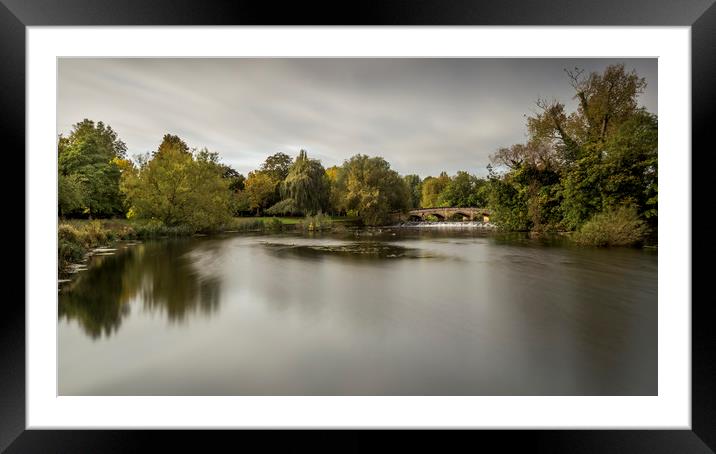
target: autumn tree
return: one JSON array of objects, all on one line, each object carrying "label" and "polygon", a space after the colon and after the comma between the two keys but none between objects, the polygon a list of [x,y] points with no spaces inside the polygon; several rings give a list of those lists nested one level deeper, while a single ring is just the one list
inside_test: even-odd
[{"label": "autumn tree", "polygon": [[421,190],[421,199],[420,206],[424,208],[431,208],[440,206],[438,198],[439,199],[440,194],[447,186],[450,182],[450,178],[447,173],[443,171],[438,177],[428,176],[423,180]]},{"label": "autumn tree", "polygon": [[263,210],[274,204],[276,188],[279,183],[273,176],[266,172],[259,170],[249,172],[245,185],[245,190],[250,209],[254,210],[258,215]]},{"label": "autumn tree", "polygon": [[646,88],[646,81],[634,71],[627,71],[622,64],[608,65],[603,72],[588,73],[578,68],[565,70],[577,104],[576,111],[568,112],[564,104],[556,100],[538,99],[536,103],[538,111],[527,119],[528,142],[498,149],[492,157],[493,169],[502,176],[490,178],[490,204],[497,217],[509,220],[503,223],[528,229],[557,228],[577,229],[596,214],[622,206],[634,206],[642,219],[649,219],[652,227],[656,228],[657,208],[657,118],[638,105],[638,97]]},{"label": "autumn tree", "polygon": [[122,182],[122,191],[126,196],[130,206],[128,217],[144,219],[156,219],[168,226],[184,226],[197,230],[208,230],[218,227],[227,221],[231,213],[231,194],[228,187],[229,183],[222,175],[222,168],[218,161],[218,154],[212,153],[205,149],[197,152],[186,151],[181,141],[163,142],[151,159],[140,162],[139,166],[123,173]]},{"label": "autumn tree", "polygon": [[343,168],[340,166],[333,166],[326,169],[326,177],[328,178],[329,186],[329,212],[336,214],[345,213],[346,209],[345,198],[345,182],[343,178]]},{"label": "autumn tree", "polygon": [[408,187],[398,173],[391,169],[389,163],[380,157],[370,157],[360,154],[352,157],[343,163],[342,184],[345,188],[345,201],[347,209],[355,211],[367,225],[378,225],[390,221],[390,212],[395,211],[404,211],[408,209],[410,202]]}]

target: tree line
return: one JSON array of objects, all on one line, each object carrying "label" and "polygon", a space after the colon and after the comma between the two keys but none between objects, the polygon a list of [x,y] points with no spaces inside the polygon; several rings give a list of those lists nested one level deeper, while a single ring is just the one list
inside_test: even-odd
[{"label": "tree line", "polygon": [[74,125],[68,136],[58,136],[58,214],[63,217],[123,217],[158,220],[169,226],[184,225],[202,231],[222,225],[231,216],[268,215],[312,215],[318,213],[359,216],[368,226],[388,223],[392,212],[424,207],[489,207],[496,223],[509,230],[579,230],[600,215],[611,216],[618,212],[631,218],[641,228],[657,229],[657,116],[638,106],[637,97],[643,92],[647,81],[620,65],[610,65],[601,73],[586,74],[578,68],[565,71],[578,106],[574,112],[568,112],[564,104],[555,100],[537,99],[537,112],[527,118],[527,141],[499,149],[492,154],[486,179],[461,170],[451,177],[445,171],[436,176],[399,175],[383,157],[356,154],[337,166],[326,168],[302,149],[294,158],[281,152],[268,156],[260,167],[245,176],[220,161],[218,153],[203,149],[191,149],[178,135],[165,134],[157,150],[128,160],[126,146],[109,125],[86,119]]},{"label": "tree line", "polygon": [[101,217],[124,216],[131,219],[155,219],[168,226],[187,225],[199,230],[212,229],[224,224],[230,216],[273,215],[313,215],[319,213],[360,217],[367,225],[379,225],[390,221],[391,213],[420,207],[449,206],[467,207],[486,204],[485,190],[487,181],[463,171],[450,178],[444,171],[438,177],[400,176],[384,158],[358,154],[346,160],[342,165],[325,168],[320,161],[309,157],[304,149],[294,158],[281,152],[268,156],[260,167],[245,176],[220,161],[218,153],[202,149],[192,149],[178,136],[166,133],[156,151],[138,156],[131,160],[126,158],[126,146],[109,126],[86,119],[75,125],[68,137],[59,137],[59,215],[63,217]]}]

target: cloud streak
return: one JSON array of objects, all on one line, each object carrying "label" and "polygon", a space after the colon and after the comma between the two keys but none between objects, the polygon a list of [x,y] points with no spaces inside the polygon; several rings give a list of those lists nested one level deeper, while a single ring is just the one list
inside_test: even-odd
[{"label": "cloud streak", "polygon": [[301,147],[330,167],[357,153],[384,156],[398,172],[433,176],[444,170],[453,175],[459,169],[482,175],[494,149],[525,140],[525,115],[532,113],[537,97],[556,98],[574,107],[571,89],[562,68],[578,66],[599,72],[610,63],[622,62],[647,80],[648,85],[639,102],[652,112],[657,112],[657,59],[242,59],[101,59],[63,58],[58,63],[58,133],[68,134],[73,123],[88,118],[111,125],[128,146],[130,155],[155,150],[165,133],[177,134],[191,146],[219,152],[223,160],[244,173],[259,167],[266,156],[281,151],[294,156]]}]

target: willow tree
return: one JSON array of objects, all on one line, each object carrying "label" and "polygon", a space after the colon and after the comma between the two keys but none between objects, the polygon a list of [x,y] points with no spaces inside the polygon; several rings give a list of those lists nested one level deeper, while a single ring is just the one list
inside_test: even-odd
[{"label": "willow tree", "polygon": [[313,214],[327,210],[329,206],[330,190],[330,184],[324,168],[318,160],[308,158],[307,154],[305,150],[301,150],[290,168],[288,173],[282,185],[282,194],[285,199],[292,199],[295,208],[307,214]]}]

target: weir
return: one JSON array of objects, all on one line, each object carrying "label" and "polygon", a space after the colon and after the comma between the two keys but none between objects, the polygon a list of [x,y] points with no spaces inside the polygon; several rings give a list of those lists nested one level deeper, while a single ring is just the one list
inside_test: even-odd
[{"label": "weir", "polygon": [[425,221],[429,216],[433,216],[440,221],[469,221],[490,222],[490,212],[487,208],[467,207],[438,207],[436,208],[424,208],[411,210],[406,213],[394,213],[394,220],[402,222],[409,221]]}]

